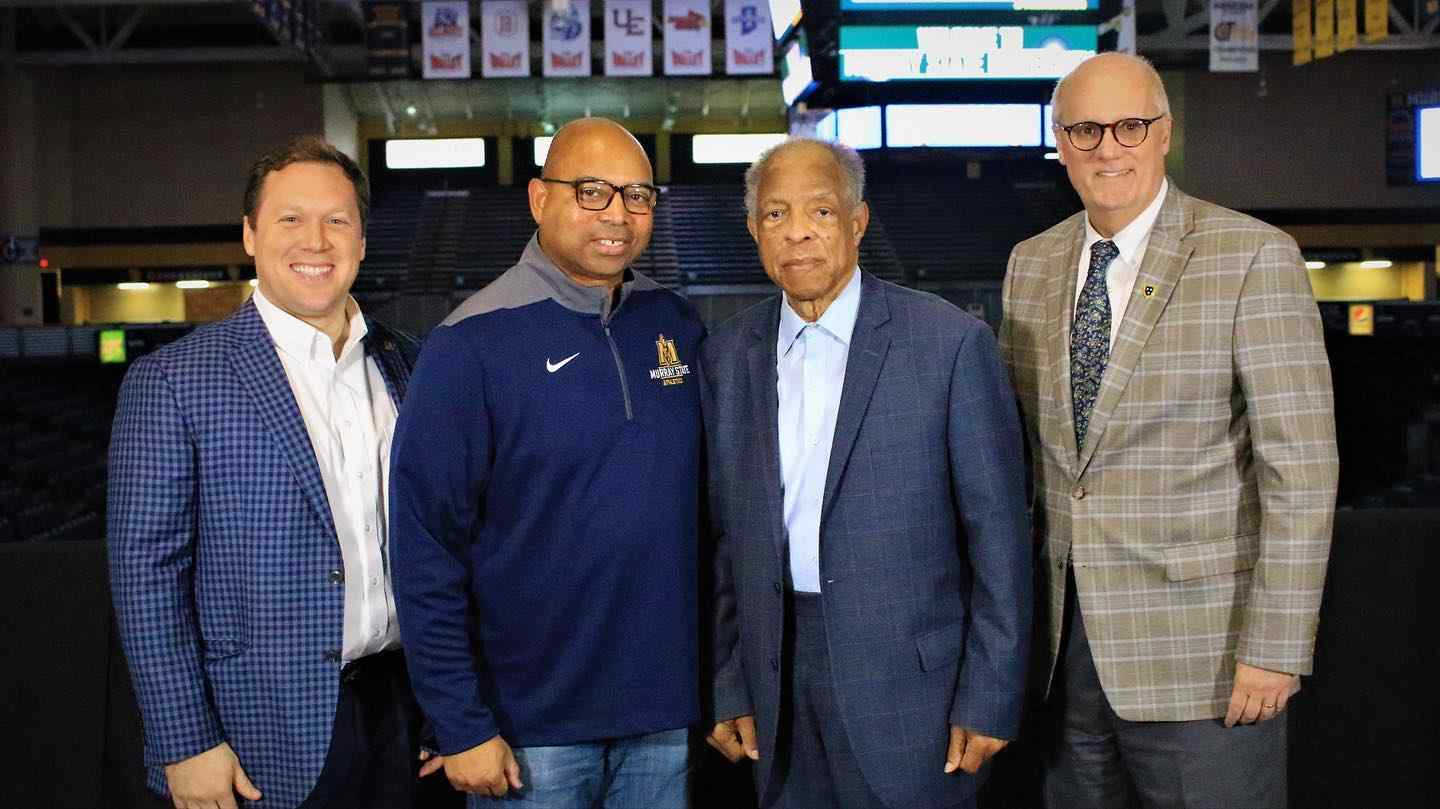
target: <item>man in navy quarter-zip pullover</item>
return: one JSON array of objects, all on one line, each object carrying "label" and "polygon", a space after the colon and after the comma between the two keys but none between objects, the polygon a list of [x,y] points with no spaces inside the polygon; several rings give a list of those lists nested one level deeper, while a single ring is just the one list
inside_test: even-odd
[{"label": "man in navy quarter-zip pullover", "polygon": [[687,727],[697,720],[697,523],[701,427],[695,362],[704,327],[687,301],[628,268],[649,242],[658,195],[647,156],[632,135],[613,121],[584,118],[557,132],[541,177],[529,182],[529,204],[538,229],[516,265],[456,309],[427,339],[396,428],[392,468],[393,578],[402,636],[418,699],[434,723],[451,784],[469,794],[472,809],[503,801],[506,807],[679,807],[686,804]]}]

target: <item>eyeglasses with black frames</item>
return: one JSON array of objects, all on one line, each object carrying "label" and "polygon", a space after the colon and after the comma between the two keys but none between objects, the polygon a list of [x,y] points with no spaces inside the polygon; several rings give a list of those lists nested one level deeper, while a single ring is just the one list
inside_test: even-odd
[{"label": "eyeglasses with black frames", "polygon": [[1067,126],[1056,124],[1055,128],[1064,131],[1073,147],[1081,151],[1092,151],[1100,146],[1106,130],[1110,130],[1116,142],[1122,146],[1129,148],[1138,147],[1146,140],[1150,125],[1167,116],[1163,114],[1150,118],[1126,118],[1107,124],[1090,121],[1083,121]]},{"label": "eyeglasses with black frames", "polygon": [[577,205],[586,211],[603,211],[609,207],[615,195],[619,192],[625,210],[633,214],[649,215],[658,203],[662,188],[642,183],[634,183],[620,186],[598,178],[588,177],[566,180],[541,176],[541,181],[568,185],[573,188]]}]

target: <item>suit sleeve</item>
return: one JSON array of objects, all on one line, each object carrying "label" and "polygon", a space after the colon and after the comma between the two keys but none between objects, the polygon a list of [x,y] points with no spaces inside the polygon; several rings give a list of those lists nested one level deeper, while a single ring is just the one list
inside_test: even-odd
[{"label": "suit sleeve", "polygon": [[972,575],[968,632],[950,716],[951,724],[1003,739],[1015,739],[1019,732],[1033,612],[1033,560],[1025,498],[1021,435],[1014,396],[989,327],[976,321],[958,349],[950,383],[947,446],[954,495],[967,544],[961,551],[967,554]]},{"label": "suit sleeve", "polygon": [[197,483],[195,447],[169,377],[157,357],[138,360],[127,374],[119,394],[109,453],[107,544],[111,588],[121,641],[126,653],[143,722],[146,764],[157,766],[177,762],[206,751],[225,740],[206,682],[194,591],[197,532]]},{"label": "suit sleeve", "polygon": [[1234,325],[1234,367],[1244,396],[1261,511],[1260,551],[1253,577],[1237,654],[1239,661],[1271,670],[1310,674],[1321,596],[1330,547],[1338,474],[1331,380],[1320,319],[1300,253],[1291,238],[1277,233],[1262,245],[1252,261],[1241,290]]},{"label": "suit sleeve", "polygon": [[441,754],[463,752],[499,734],[491,708],[482,697],[478,672],[484,670],[485,660],[477,659],[471,632],[469,548],[481,529],[492,445],[482,362],[463,340],[460,329],[439,326],[426,342],[413,374],[396,424],[391,466],[391,551],[392,579],[403,647],[417,700],[433,723]]},{"label": "suit sleeve", "polygon": [[717,433],[715,426],[715,393],[705,359],[710,352],[703,352],[700,367],[701,398],[706,432],[706,478],[705,519],[701,522],[705,526],[709,562],[709,608],[706,626],[709,635],[706,654],[709,659],[705,672],[708,683],[710,720],[717,721],[753,714],[754,710],[744,672],[741,652],[733,569],[729,555],[729,545],[723,523],[722,481],[714,464]]}]

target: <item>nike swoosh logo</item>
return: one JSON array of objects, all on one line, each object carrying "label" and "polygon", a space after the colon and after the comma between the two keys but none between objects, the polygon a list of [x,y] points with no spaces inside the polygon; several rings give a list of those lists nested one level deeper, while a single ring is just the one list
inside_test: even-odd
[{"label": "nike swoosh logo", "polygon": [[578,356],[579,352],[575,353],[557,363],[552,363],[547,356],[546,363],[546,371],[553,374],[562,368]]}]

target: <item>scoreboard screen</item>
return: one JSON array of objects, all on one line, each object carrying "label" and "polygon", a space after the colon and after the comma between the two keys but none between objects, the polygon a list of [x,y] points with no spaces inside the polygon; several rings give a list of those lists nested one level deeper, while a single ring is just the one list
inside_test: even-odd
[{"label": "scoreboard screen", "polygon": [[910,25],[844,26],[840,30],[839,69],[841,81],[882,82],[896,80],[1034,79],[1057,80],[1097,51],[1098,39],[1094,25],[977,25],[963,26]]},{"label": "scoreboard screen", "polygon": [[840,0],[840,9],[846,12],[859,11],[989,11],[1040,12],[1065,11],[1093,11],[1099,9],[1099,0]]}]

